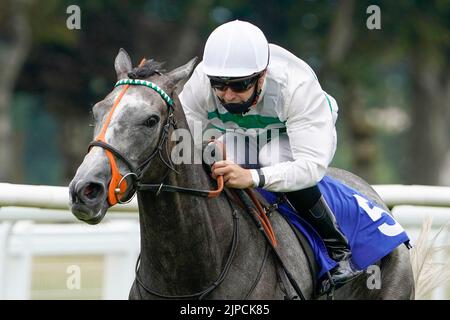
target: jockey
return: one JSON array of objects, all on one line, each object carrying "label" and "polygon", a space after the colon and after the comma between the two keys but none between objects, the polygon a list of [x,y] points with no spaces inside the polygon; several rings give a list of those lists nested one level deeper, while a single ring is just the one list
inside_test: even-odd
[{"label": "jockey", "polygon": [[[305,220],[314,227],[323,240],[329,254],[338,264],[331,272],[331,278],[337,288],[362,273],[353,269],[350,262],[351,252],[346,238],[337,225],[335,218],[317,185],[324,176],[336,150],[336,131],[335,126],[338,108],[335,99],[323,91],[312,69],[305,62],[279,46],[268,43],[262,31],[257,27],[247,22],[236,20],[221,25],[211,33],[205,45],[203,60],[196,68],[180,94],[180,100],[192,133],[196,122],[201,123],[202,129],[213,128],[222,132],[219,140],[226,141],[227,160],[215,162],[212,168],[213,178],[223,174],[226,187],[238,188],[259,187],[276,192],[285,192],[288,200]],[[236,145],[235,140],[245,141]]]}]

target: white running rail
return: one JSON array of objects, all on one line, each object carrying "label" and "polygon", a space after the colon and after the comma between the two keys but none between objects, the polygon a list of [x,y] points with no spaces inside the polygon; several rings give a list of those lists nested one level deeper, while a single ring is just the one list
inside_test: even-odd
[{"label": "white running rail", "polygon": [[[67,187],[21,185],[4,183],[0,183],[0,299],[31,299],[33,257],[59,257],[71,255],[76,256],[104,256],[103,279],[101,299],[126,299],[134,277],[134,267],[139,251],[139,226],[137,216],[137,199],[126,205],[117,205],[105,216],[105,221],[98,225],[92,226],[78,222],[68,209],[69,196]],[[424,218],[428,215],[433,216],[433,227],[438,228],[450,220],[450,187],[386,185],[377,185],[373,187],[392,209],[393,214],[406,230],[414,243]],[[433,293],[432,299],[449,299],[448,287],[441,287]],[[442,234],[438,244],[448,244],[449,234]],[[444,260],[447,256],[440,256]]]}]

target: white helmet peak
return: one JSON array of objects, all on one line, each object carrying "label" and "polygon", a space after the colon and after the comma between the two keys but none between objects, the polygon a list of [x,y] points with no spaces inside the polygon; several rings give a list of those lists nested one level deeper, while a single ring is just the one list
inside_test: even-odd
[{"label": "white helmet peak", "polygon": [[267,40],[262,31],[251,23],[236,20],[221,25],[214,30],[208,38],[205,45],[203,59],[203,69],[204,73],[210,76],[225,77],[237,77],[248,76],[262,71],[267,67],[269,60],[269,48]]}]

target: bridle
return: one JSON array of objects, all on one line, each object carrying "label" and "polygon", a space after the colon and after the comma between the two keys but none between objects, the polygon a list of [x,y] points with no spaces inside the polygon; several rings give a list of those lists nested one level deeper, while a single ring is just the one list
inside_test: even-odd
[{"label": "bridle", "polygon": [[[174,119],[174,104],[172,99],[157,85],[149,81],[133,79],[121,79],[114,86],[124,86],[115,101],[100,132],[96,137],[89,145],[88,153],[95,146],[103,148],[109,160],[112,175],[108,190],[108,201],[111,206],[120,203],[125,203],[131,201],[131,197],[126,202],[122,201],[122,196],[126,193],[128,186],[126,178],[130,176],[134,177],[131,191],[133,195],[138,191],[155,191],[157,196],[162,191],[187,193],[210,198],[219,196],[223,189],[223,176],[217,177],[218,186],[217,190],[201,190],[168,185],[162,182],[158,184],[141,184],[140,180],[150,165],[153,159],[158,155],[161,161],[165,164],[168,169],[163,177],[162,181],[164,181],[171,169],[176,172],[169,155],[165,161],[163,154],[164,150],[167,150],[167,141],[169,134],[170,128],[176,128],[176,123]],[[130,85],[140,85],[149,87],[158,93],[164,100],[168,108],[168,115],[165,123],[157,146],[146,160],[137,167],[134,166],[130,160],[114,147],[105,141],[105,135],[113,114]],[[136,264],[136,281],[148,292],[157,296],[170,299],[191,298],[197,298],[201,299],[220,285],[227,275],[236,252],[237,248],[239,232],[237,210],[234,209],[228,197],[227,198],[233,210],[233,227],[232,240],[230,246],[230,251],[224,267],[217,280],[210,286],[200,292],[184,296],[170,296],[161,294],[151,289],[147,288],[138,275],[140,260],[140,255]],[[130,172],[122,176],[116,164],[116,158],[124,162]]]},{"label": "bridle", "polygon": [[[176,172],[171,159],[167,154],[167,140],[169,136],[169,132],[171,128],[176,128],[176,123],[174,119],[174,104],[172,99],[159,86],[152,82],[144,80],[132,79],[121,79],[115,85],[115,87],[124,86],[115,101],[100,132],[97,136],[89,145],[89,151],[95,146],[103,148],[109,160],[111,171],[111,179],[108,189],[108,201],[111,206],[120,203],[126,203],[131,201],[133,195],[138,191],[152,191],[158,194],[162,191],[187,193],[211,198],[219,195],[223,188],[223,179],[220,175],[217,180],[218,186],[217,190],[201,190],[168,185],[163,182],[171,170]],[[113,114],[130,85],[139,85],[149,87],[158,93],[164,100],[168,108],[168,114],[157,146],[149,156],[139,166],[135,168],[131,161],[117,149],[105,141],[105,135]],[[168,169],[163,177],[162,182],[158,184],[141,184],[140,181],[144,173],[146,172],[152,161],[157,155]],[[130,172],[122,175],[119,170],[116,162],[116,158],[121,160],[126,165]],[[127,192],[128,188],[127,177],[133,177],[132,184],[132,190],[128,191],[129,199],[125,200],[122,198]],[[167,161],[164,157],[163,153],[165,150]]]}]

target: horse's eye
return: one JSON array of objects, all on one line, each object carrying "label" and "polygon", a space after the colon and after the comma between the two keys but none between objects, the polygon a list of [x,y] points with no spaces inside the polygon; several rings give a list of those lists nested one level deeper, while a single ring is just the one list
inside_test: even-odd
[{"label": "horse's eye", "polygon": [[159,121],[159,117],[155,115],[153,115],[149,117],[144,123],[144,125],[148,127],[152,127],[156,125]]}]

